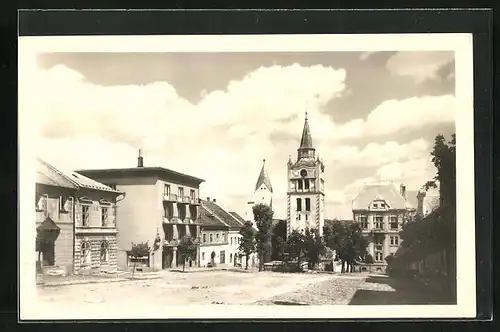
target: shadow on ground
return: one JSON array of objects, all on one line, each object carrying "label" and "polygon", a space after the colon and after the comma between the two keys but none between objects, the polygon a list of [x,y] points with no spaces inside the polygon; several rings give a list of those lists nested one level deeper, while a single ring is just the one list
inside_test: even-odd
[{"label": "shadow on ground", "polygon": [[456,301],[450,300],[448,295],[434,291],[415,280],[407,278],[396,278],[385,276],[370,276],[366,278],[365,282],[369,283],[386,284],[395,290],[393,291],[387,291],[358,289],[349,302],[350,305],[427,305],[431,304],[435,305],[456,304]]}]

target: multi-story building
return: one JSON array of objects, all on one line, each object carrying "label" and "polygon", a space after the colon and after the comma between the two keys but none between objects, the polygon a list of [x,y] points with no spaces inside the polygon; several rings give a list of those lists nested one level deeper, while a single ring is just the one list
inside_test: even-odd
[{"label": "multi-story building", "polygon": [[387,264],[385,258],[395,253],[399,247],[401,242],[399,234],[404,223],[416,210],[408,200],[406,194],[406,188],[402,183],[399,190],[391,183],[387,184],[366,184],[352,201],[353,220],[361,224],[363,234],[366,236],[369,243],[367,252],[374,258],[374,265],[376,270],[384,271]]},{"label": "multi-story building", "polygon": [[211,199],[207,197],[207,200],[202,200],[202,204],[200,212],[201,233],[200,252],[200,267],[206,267],[209,263],[213,266],[222,266],[226,265],[227,261],[229,238],[229,233],[230,227],[222,221],[220,216],[212,210],[207,208],[207,202]]},{"label": "multi-story building", "polygon": [[[133,243],[139,243],[148,241],[151,246],[155,242],[160,244],[157,248],[153,247],[146,263],[151,268],[155,270],[174,267],[181,265],[179,252],[177,250],[178,241],[187,234],[199,241],[200,231],[200,222],[199,217],[200,211],[199,186],[205,180],[161,167],[144,167],[143,158],[139,152],[137,167],[133,168],[80,170],[79,173],[106,184],[111,187],[126,193],[127,198],[117,211],[118,225],[118,263],[120,268],[128,269],[132,258],[130,252]],[[195,265],[199,264],[199,256],[194,261]]]},{"label": "multi-story building", "polygon": [[72,171],[63,171],[37,158],[36,197],[37,249],[40,267],[58,267],[63,269],[65,273],[86,273],[103,270],[110,271],[116,270],[117,237],[116,218],[116,213],[117,202],[123,198],[123,193]]},{"label": "multi-story building", "polygon": [[287,166],[288,185],[287,200],[287,235],[294,229],[303,230],[306,228],[313,228],[318,229],[321,235],[323,234],[325,189],[324,180],[324,164],[316,155],[309,126],[306,111],[306,115],[301,140],[298,150],[297,160],[293,163],[290,156]]}]

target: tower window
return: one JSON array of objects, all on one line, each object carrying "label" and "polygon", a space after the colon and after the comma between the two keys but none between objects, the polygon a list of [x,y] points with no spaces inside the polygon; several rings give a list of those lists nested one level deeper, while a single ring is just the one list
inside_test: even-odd
[{"label": "tower window", "polygon": [[306,198],[305,201],[305,210],[307,211],[311,211],[310,202],[310,198]]},{"label": "tower window", "polygon": [[301,198],[297,198],[296,203],[297,201],[297,211],[300,211],[298,212],[302,211],[302,206],[301,202],[302,202]]},{"label": "tower window", "polygon": [[302,180],[298,180],[298,189],[301,190],[303,189],[303,181]]},{"label": "tower window", "polygon": [[310,186],[310,184],[309,179],[305,179],[307,180],[303,180],[305,181],[304,186],[305,184],[305,189],[308,190],[309,190]]}]

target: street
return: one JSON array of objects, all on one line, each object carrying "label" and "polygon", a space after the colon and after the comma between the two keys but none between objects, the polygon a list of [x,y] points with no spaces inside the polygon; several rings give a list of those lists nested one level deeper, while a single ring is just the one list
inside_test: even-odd
[{"label": "street", "polygon": [[267,305],[294,304],[317,305],[356,305],[421,304],[437,304],[436,295],[416,287],[409,281],[397,280],[381,275],[354,274],[348,275],[312,273],[295,274],[266,272],[206,271],[190,273],[163,272],[160,278],[155,279],[45,287],[38,287],[37,297],[40,304],[47,309],[52,304],[62,307],[66,306],[75,308],[81,305],[92,303],[108,309],[117,306],[141,303],[154,306],[221,304],[230,305]]}]

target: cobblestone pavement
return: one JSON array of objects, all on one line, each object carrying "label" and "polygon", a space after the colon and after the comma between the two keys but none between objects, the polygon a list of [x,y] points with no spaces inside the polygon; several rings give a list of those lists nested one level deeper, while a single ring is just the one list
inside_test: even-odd
[{"label": "cobblestone pavement", "polygon": [[408,281],[395,280],[385,276],[319,274],[296,274],[265,272],[255,272],[245,273],[230,271],[209,271],[193,273],[163,272],[161,279],[139,280],[111,283],[81,284],[41,288],[37,289],[37,299],[39,304],[48,309],[51,304],[58,307],[77,308],[91,303],[106,308],[140,304],[156,306],[219,304],[233,305],[244,304],[272,305],[283,304],[330,305],[337,304],[425,304],[434,301],[436,296],[424,291]]}]

